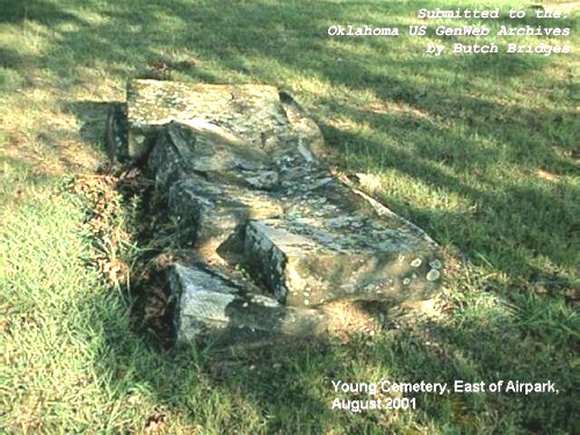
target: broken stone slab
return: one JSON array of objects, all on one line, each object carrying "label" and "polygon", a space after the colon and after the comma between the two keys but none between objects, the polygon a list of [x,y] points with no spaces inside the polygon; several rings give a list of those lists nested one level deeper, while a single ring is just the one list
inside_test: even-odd
[{"label": "broken stone slab", "polygon": [[316,310],[300,309],[285,307],[272,298],[258,294],[247,293],[242,289],[205,267],[193,265],[189,266],[177,263],[168,270],[171,292],[176,303],[175,310],[174,323],[177,343],[193,343],[201,339],[207,339],[220,344],[238,343],[242,341],[262,341],[266,339],[275,340],[281,336],[302,337],[308,338],[324,333],[326,326],[326,315]]},{"label": "broken stone slab", "polygon": [[221,245],[236,235],[249,219],[264,219],[283,215],[284,211],[281,202],[259,190],[248,189],[232,184],[218,184],[209,181],[200,176],[192,176],[175,181],[169,189],[168,202],[172,215],[178,221],[181,228],[189,229],[189,241],[198,251],[204,260],[214,259],[220,255],[216,253]]},{"label": "broken stone slab", "polygon": [[249,272],[273,291],[277,299],[292,306],[313,306],[340,299],[405,301],[427,299],[439,284],[440,272],[427,264],[437,259],[438,246],[426,233],[411,223],[399,217],[370,197],[342,183],[321,170],[301,172],[297,168],[282,172],[281,188],[276,192],[284,206],[284,214],[278,219],[253,220],[246,228],[244,246],[246,262]]},{"label": "broken stone slab", "polygon": [[128,148],[130,156],[136,158],[147,153],[155,141],[160,128],[173,121],[188,125],[212,139],[235,145],[243,145],[249,149],[260,150],[271,155],[284,154],[288,149],[287,142],[293,140],[300,141],[302,148],[308,150],[308,143],[322,140],[322,136],[316,126],[302,120],[298,111],[293,108],[292,123],[287,116],[276,87],[261,85],[224,85],[190,84],[166,81],[146,80],[134,80],[129,83],[127,91],[128,109]]},{"label": "broken stone slab", "polygon": [[148,155],[148,168],[154,175],[158,185],[163,188],[167,187],[171,182],[188,174],[197,174],[221,182],[232,182],[265,190],[271,189],[278,183],[278,174],[269,168],[266,154],[227,137],[227,131],[220,135],[203,128],[193,127],[189,124],[172,121],[158,129],[155,134],[155,138]]},{"label": "broken stone slab", "polygon": [[375,233],[382,230],[395,233],[408,238],[411,245],[423,246],[426,250],[438,250],[437,244],[426,232],[409,221],[401,217],[379,202],[352,186],[338,180],[326,172],[318,170],[310,172],[299,178],[288,178],[284,174],[279,199],[285,204],[284,213],[287,220],[309,220],[313,226],[330,222],[335,227],[340,227],[339,222],[348,222],[348,232],[352,233],[364,230]]},{"label": "broken stone slab", "polygon": [[[135,158],[142,156],[162,193],[168,192],[170,213],[179,223],[179,231],[191,234],[193,257],[214,265],[224,266],[230,281],[238,264],[245,264],[254,279],[269,289],[280,302],[299,307],[317,306],[336,299],[352,299],[401,301],[427,298],[440,281],[440,263],[437,257],[437,246],[422,230],[393,213],[376,201],[333,177],[319,162],[316,149],[323,146],[323,139],[317,124],[306,116],[291,98],[271,86],[198,85],[140,80],[130,83],[128,94],[128,124],[130,148]],[[224,265],[215,258],[228,259]]]},{"label": "broken stone slab", "polygon": [[360,224],[356,217],[338,216],[332,219],[271,219],[250,221],[245,231],[244,254],[250,272],[272,290],[277,300],[289,306],[309,307],[340,299],[361,300],[389,300],[394,302],[427,299],[438,284],[440,273],[433,247],[408,232],[382,227]]}]

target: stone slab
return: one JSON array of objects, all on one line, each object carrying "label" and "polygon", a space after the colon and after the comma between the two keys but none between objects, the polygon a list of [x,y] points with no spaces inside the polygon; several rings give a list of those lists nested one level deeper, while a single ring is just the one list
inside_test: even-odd
[{"label": "stone slab", "polygon": [[173,121],[181,122],[214,134],[216,138],[228,139],[230,143],[245,143],[256,149],[268,150],[273,147],[277,147],[280,140],[287,132],[287,118],[281,105],[277,88],[271,86],[190,84],[166,81],[146,80],[134,80],[129,83],[127,91],[128,109],[128,147],[130,156],[137,157],[147,152],[154,141],[160,127]]},{"label": "stone slab", "polygon": [[[251,85],[213,85],[135,80],[128,87],[128,146],[131,156],[145,163],[159,190],[167,195],[170,214],[191,243],[191,257],[203,262],[205,266],[175,266],[170,274],[170,282],[178,301],[176,320],[180,341],[187,341],[205,333],[222,337],[252,335],[254,329],[264,336],[290,333],[298,335],[289,319],[298,319],[299,331],[322,329],[326,320],[319,306],[335,300],[386,300],[397,302],[429,298],[441,281],[441,264],[436,243],[422,230],[394,213],[382,204],[334,177],[318,158],[324,141],[319,128],[288,95],[271,86]],[[257,293],[261,289],[271,295],[262,301]],[[236,273],[249,279],[236,282]],[[225,275],[219,276],[215,273],[217,266]]]},{"label": "stone slab", "polygon": [[168,200],[170,209],[174,218],[178,220],[181,227],[190,229],[190,242],[197,249],[204,259],[208,260],[217,255],[217,251],[221,245],[236,234],[245,224],[250,219],[262,219],[280,216],[284,213],[281,203],[260,190],[249,189],[233,184],[217,184],[209,181],[200,176],[190,176],[174,182],[169,189]]},{"label": "stone slab", "polygon": [[340,299],[367,300],[390,300],[396,302],[411,300],[426,299],[438,284],[440,263],[434,255],[433,247],[408,233],[378,226],[360,225],[360,220],[352,216],[339,216],[329,219],[271,219],[250,221],[245,232],[244,250],[250,271],[268,287],[272,289],[277,300],[290,306],[309,307]]},{"label": "stone slab", "polygon": [[250,340],[274,340],[282,336],[312,337],[325,331],[326,315],[316,310],[307,310],[285,307],[272,298],[258,294],[246,293],[240,288],[204,267],[193,265],[189,266],[177,263],[168,270],[171,291],[176,303],[174,321],[177,343],[190,343],[205,339],[224,344]]}]

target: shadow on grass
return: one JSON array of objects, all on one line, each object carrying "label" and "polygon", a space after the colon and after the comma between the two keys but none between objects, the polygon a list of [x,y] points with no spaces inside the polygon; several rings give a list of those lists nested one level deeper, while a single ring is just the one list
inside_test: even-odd
[{"label": "shadow on grass", "polygon": [[79,132],[83,141],[87,143],[96,144],[100,146],[102,155],[109,156],[110,152],[108,142],[111,139],[106,138],[107,127],[106,123],[109,115],[112,109],[118,109],[126,103],[123,101],[75,101],[65,104],[64,110],[68,113],[74,114],[79,119],[80,123]]},{"label": "shadow on grass", "polygon": [[31,21],[43,24],[48,24],[52,25],[59,22],[78,22],[75,15],[67,12],[61,7],[51,3],[43,2],[39,2],[35,0],[24,0],[22,1],[12,0],[3,1],[2,8],[2,13],[0,16],[0,23],[21,24],[26,21]]},{"label": "shadow on grass", "polygon": [[[520,334],[517,324],[517,316],[509,310],[470,310],[469,316],[460,323],[442,325],[438,323],[426,324],[418,329],[406,327],[382,331],[371,337],[354,334],[346,343],[332,338],[311,340],[307,343],[278,341],[269,346],[245,351],[219,351],[201,346],[162,350],[150,346],[127,325],[122,323],[123,311],[109,311],[103,339],[103,356],[94,361],[98,376],[105,379],[119,401],[126,402],[138,392],[142,392],[149,412],[170,425],[169,419],[178,418],[178,427],[192,427],[209,432],[232,431],[276,433],[292,430],[318,433],[342,428],[350,432],[401,431],[420,428],[438,432],[479,433],[485,430],[500,432],[519,430],[544,432],[556,429],[571,430],[574,423],[573,415],[575,380],[565,374],[570,368],[568,362],[543,351],[532,357],[523,359],[519,356],[534,348],[534,338]],[[417,398],[417,410],[404,412],[386,409],[360,412],[332,409],[333,400],[384,400],[397,394],[375,396],[335,391],[332,381],[378,383],[387,380],[401,382],[447,382],[450,389],[458,378],[467,382],[487,382],[517,380],[521,382],[555,382],[560,394],[453,394],[441,396],[416,393],[403,395]]]}]

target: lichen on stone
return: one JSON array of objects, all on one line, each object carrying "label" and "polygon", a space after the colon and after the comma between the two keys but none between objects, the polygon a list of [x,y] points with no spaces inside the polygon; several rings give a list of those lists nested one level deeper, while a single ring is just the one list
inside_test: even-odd
[{"label": "lichen on stone", "polygon": [[[324,315],[310,308],[338,300],[386,300],[400,302],[410,299],[422,299],[435,289],[440,276],[441,262],[435,258],[439,248],[426,233],[365,194],[334,177],[318,157],[324,141],[318,126],[301,111],[294,101],[282,100],[276,87],[255,85],[213,85],[135,80],[128,87],[128,131],[129,151],[133,157],[145,160],[158,188],[169,196],[169,213],[174,215],[185,233],[192,234],[192,249],[197,260],[209,265],[220,259],[227,279],[203,272],[190,265],[194,272],[174,268],[171,284],[181,292],[176,310],[178,334],[186,340],[211,330],[247,330],[265,333],[265,327],[284,333],[304,333],[308,325],[319,329]],[[233,269],[241,266],[253,284],[252,291],[233,284]],[[253,290],[259,287],[264,290],[260,295]]]}]

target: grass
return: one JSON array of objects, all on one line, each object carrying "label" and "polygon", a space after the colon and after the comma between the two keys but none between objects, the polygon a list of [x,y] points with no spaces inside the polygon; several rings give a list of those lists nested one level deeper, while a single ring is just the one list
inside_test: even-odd
[{"label": "grass", "polygon": [[[0,19],[0,266],[0,429],[13,433],[91,432],[242,433],[258,432],[341,433],[578,433],[578,288],[580,192],[578,185],[577,54],[548,56],[520,55],[427,57],[420,52],[427,40],[440,43],[440,38],[328,38],[325,29],[332,24],[403,26],[417,23],[414,13],[421,7],[434,8],[442,4],[427,1],[301,2],[252,1],[234,2],[57,0],[4,2]],[[356,333],[346,341],[331,337],[319,343],[287,345],[226,359],[212,349],[164,349],[137,326],[131,314],[136,296],[107,286],[85,261],[95,250],[80,223],[86,219],[85,203],[62,188],[71,173],[93,173],[105,154],[101,147],[107,106],[124,98],[125,82],[132,77],[159,77],[192,82],[272,84],[290,90],[316,118],[342,169],[363,173],[366,189],[394,210],[425,228],[448,252],[448,264],[462,266],[451,272],[437,302],[439,316],[406,314],[396,320],[402,325],[371,336]],[[329,409],[334,397],[354,398],[332,391],[331,380],[378,381],[384,379],[431,381],[516,379],[530,382],[555,381],[561,394],[484,394],[436,396],[419,393],[416,411],[350,413]],[[128,201],[120,201],[116,223],[130,231],[134,215]],[[541,24],[575,28],[573,15]],[[527,38],[531,41],[578,43],[574,32],[569,38]],[[506,7],[506,2],[473,2],[469,5]],[[521,23],[540,24],[529,16]]]}]

